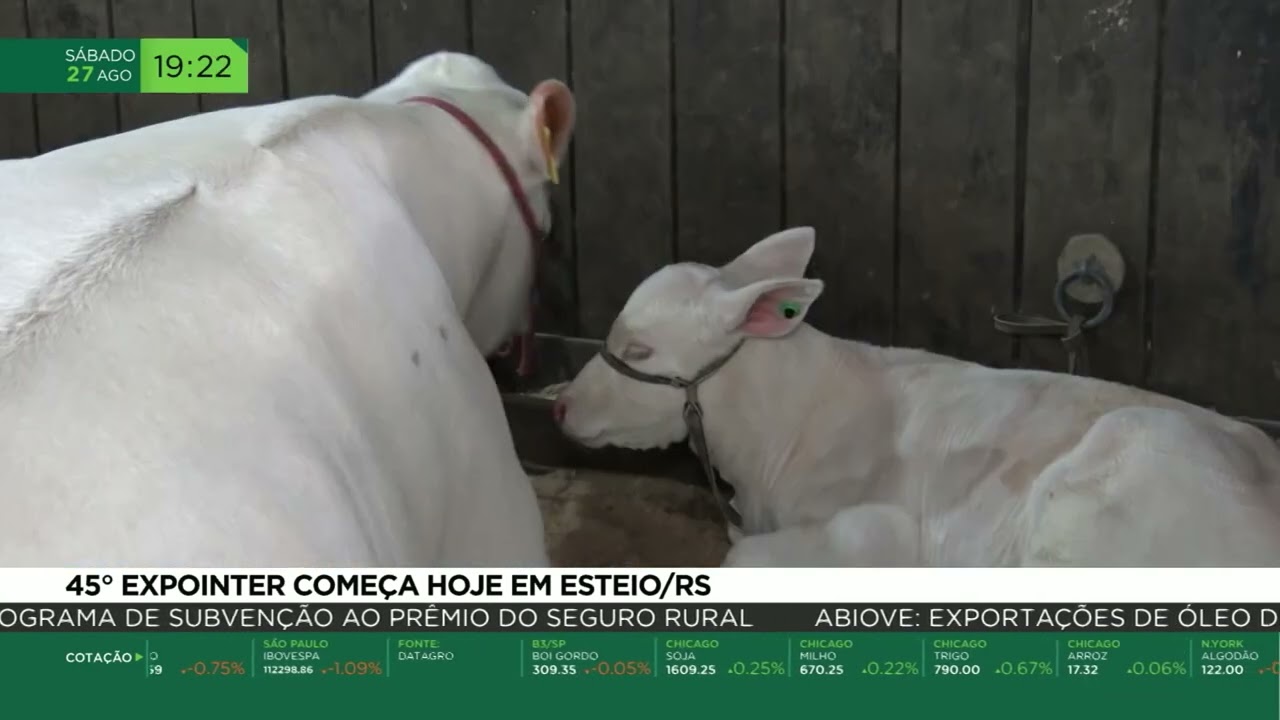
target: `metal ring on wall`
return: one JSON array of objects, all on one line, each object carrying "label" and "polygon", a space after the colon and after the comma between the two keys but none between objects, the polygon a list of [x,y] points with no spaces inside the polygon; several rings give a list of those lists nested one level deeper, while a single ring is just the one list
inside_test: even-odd
[{"label": "metal ring on wall", "polygon": [[1114,309],[1114,291],[1110,282],[1105,273],[1094,262],[1086,261],[1074,270],[1061,278],[1055,286],[1054,301],[1057,311],[1064,320],[1070,321],[1072,314],[1066,308],[1068,287],[1074,283],[1083,280],[1091,283],[1101,288],[1103,296],[1100,309],[1081,324],[1083,329],[1093,329],[1105,322],[1111,315]]}]

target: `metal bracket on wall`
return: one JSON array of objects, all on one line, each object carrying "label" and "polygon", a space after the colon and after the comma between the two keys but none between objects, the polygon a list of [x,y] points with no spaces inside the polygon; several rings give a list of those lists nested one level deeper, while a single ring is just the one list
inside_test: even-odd
[{"label": "metal bracket on wall", "polygon": [[[1077,375],[1089,375],[1085,332],[1100,326],[1112,315],[1116,295],[1123,285],[1126,266],[1120,251],[1105,237],[1099,234],[1084,234],[1071,237],[1058,257],[1057,270],[1058,280],[1054,290],[1054,305],[1061,319],[1017,313],[996,313],[993,318],[997,331],[1016,336],[1054,336],[1060,338],[1068,354],[1068,372]],[[1265,419],[1237,416],[1233,418],[1254,426],[1280,441],[1280,420]],[[1093,305],[1097,308],[1090,316],[1071,309],[1070,305]]]},{"label": "metal bracket on wall", "polygon": [[[1070,374],[1089,375],[1086,332],[1097,328],[1109,318],[1114,310],[1115,296],[1123,285],[1126,265],[1118,249],[1105,236],[1098,234],[1083,234],[1070,237],[1059,256],[1057,264],[1058,276],[1052,299],[1060,319],[1014,312],[994,314],[993,319],[997,331],[1014,336],[1051,336],[1059,338],[1067,354],[1067,369]],[[1086,312],[1083,307],[1094,306],[1093,312]]]}]

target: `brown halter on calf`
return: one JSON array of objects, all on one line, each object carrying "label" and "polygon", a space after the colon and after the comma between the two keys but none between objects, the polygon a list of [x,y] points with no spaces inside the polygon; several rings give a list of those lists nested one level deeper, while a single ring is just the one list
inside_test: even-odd
[{"label": "brown halter on calf", "polygon": [[728,525],[741,529],[742,519],[739,513],[723,499],[719,491],[717,476],[706,440],[703,424],[703,411],[697,395],[698,386],[725,365],[737,352],[744,342],[740,340],[732,349],[706,366],[691,380],[649,374],[638,371],[603,347],[600,352],[601,358],[614,370],[627,377],[643,383],[665,385],[684,390],[686,396],[683,409],[683,418],[688,430],[692,450],[699,461],[721,513]]}]

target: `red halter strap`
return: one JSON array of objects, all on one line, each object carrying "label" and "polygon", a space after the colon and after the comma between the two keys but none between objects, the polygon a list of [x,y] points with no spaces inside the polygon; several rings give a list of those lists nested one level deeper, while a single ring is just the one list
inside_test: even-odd
[{"label": "red halter strap", "polygon": [[[437,97],[425,96],[414,96],[401,102],[414,102],[430,105],[445,111],[467,129],[486,150],[502,175],[515,202],[530,236],[534,273],[539,266],[544,231],[538,226],[535,215],[528,197],[520,183],[517,175],[504,153],[478,123],[464,111],[452,103]],[[536,301],[536,274],[528,308],[526,331],[513,340],[519,345],[520,357],[517,373],[523,377],[531,373],[534,344],[533,330],[534,306]],[[504,350],[498,354],[503,355],[510,351]]]}]

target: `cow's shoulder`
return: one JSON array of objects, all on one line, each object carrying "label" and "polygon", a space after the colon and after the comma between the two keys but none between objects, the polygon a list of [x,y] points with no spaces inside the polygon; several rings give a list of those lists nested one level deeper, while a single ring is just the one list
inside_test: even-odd
[{"label": "cow's shoulder", "polygon": [[376,103],[336,96],[320,96],[194,115],[74,145],[36,157],[0,164],[0,355],[14,347],[33,320],[56,315],[62,306],[76,303],[89,288],[118,269],[193,205],[217,207],[220,217],[244,204],[224,200],[244,188],[262,188],[283,168],[300,163],[323,164],[323,153],[308,152],[325,142],[370,125],[369,115],[388,110]]},{"label": "cow's shoulder", "polygon": [[243,141],[253,148],[273,150],[319,138],[333,139],[356,129],[373,129],[380,116],[394,110],[389,105],[357,98],[332,95],[316,96],[278,103],[246,124],[242,133]]}]

